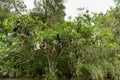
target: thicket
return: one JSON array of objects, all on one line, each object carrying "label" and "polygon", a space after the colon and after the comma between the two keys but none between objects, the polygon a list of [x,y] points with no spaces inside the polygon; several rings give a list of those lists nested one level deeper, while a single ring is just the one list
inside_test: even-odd
[{"label": "thicket", "polygon": [[120,17],[120,13],[119,7],[114,8],[116,9],[112,9],[105,14],[93,14],[92,18],[91,16],[88,11],[87,11],[74,19],[74,21],[65,21],[63,20],[56,22],[50,26],[48,26],[37,18],[37,17],[33,19],[33,18],[28,15],[17,16],[13,15],[12,15],[8,18],[4,20],[0,27],[0,74],[1,78],[8,77],[12,78],[19,77],[42,77],[48,80],[55,80],[59,77],[63,77],[74,78],[80,80],[110,80],[114,79],[115,80],[119,80],[120,74],[120,35],[120,20],[119,15]]}]

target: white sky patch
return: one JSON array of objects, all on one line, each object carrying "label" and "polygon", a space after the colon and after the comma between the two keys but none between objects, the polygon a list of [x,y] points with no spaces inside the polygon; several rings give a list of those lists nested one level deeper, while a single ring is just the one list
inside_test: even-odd
[{"label": "white sky patch", "polygon": [[[65,4],[66,8],[65,11],[66,15],[65,19],[68,20],[68,17],[71,16],[73,18],[77,16],[78,16],[79,12],[80,13],[77,9],[78,8],[83,8],[84,6],[84,8],[89,10],[90,12],[94,12],[98,13],[102,12],[103,13],[107,13],[105,12],[111,8],[109,7],[114,7],[115,5],[113,0],[67,0],[67,2]],[[27,8],[30,9],[34,8],[33,7],[33,1],[35,0],[25,0],[26,5],[27,3]]]},{"label": "white sky patch", "polygon": [[98,13],[102,12],[103,13],[107,13],[105,12],[111,8],[109,7],[113,7],[115,5],[113,1],[114,0],[78,0],[80,1],[76,0],[68,0],[66,4],[65,3],[66,7],[66,10],[65,11],[67,15],[66,15],[65,19],[68,19],[69,16],[72,16],[72,18],[76,17],[79,13],[80,12],[76,9],[79,8],[83,8],[84,6],[84,8],[89,10],[90,12],[94,12]]},{"label": "white sky patch", "polygon": [[25,4],[27,5],[27,9],[32,9],[33,7],[33,1],[35,0],[24,0]]}]

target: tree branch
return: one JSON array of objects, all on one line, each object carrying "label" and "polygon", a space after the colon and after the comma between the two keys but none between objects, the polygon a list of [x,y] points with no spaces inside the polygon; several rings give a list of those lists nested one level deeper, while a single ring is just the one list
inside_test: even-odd
[{"label": "tree branch", "polygon": [[15,5],[15,0],[13,0],[13,5],[15,9],[18,13],[18,14],[23,15],[21,13],[17,8],[16,3]]}]

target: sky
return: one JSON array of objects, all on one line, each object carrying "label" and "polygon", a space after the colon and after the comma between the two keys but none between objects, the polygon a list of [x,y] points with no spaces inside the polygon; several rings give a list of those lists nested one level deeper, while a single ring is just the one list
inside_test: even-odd
[{"label": "sky", "polygon": [[[67,0],[64,4],[66,8],[65,11],[66,14],[65,19],[67,20],[70,15],[72,18],[72,19],[77,16],[78,16],[79,12],[80,13],[77,9],[78,8],[83,8],[84,6],[84,8],[89,10],[90,12],[101,13],[99,12],[106,13],[106,11],[110,9],[110,7],[114,7],[115,5],[113,0]],[[33,0],[25,0],[25,2],[27,6],[28,9],[32,9],[33,7]]]}]

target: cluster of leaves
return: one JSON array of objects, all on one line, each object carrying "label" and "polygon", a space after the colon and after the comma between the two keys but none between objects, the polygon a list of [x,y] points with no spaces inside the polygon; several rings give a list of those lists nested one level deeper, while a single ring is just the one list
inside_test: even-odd
[{"label": "cluster of leaves", "polygon": [[[12,77],[37,77],[41,76],[51,80],[56,80],[57,76],[61,76],[74,77],[83,80],[95,79],[98,80],[114,79],[118,79],[120,75],[119,70],[120,72],[119,57],[120,53],[119,50],[120,46],[119,40],[120,42],[119,35],[119,30],[120,25],[119,18],[116,19],[116,13],[118,16],[118,12],[114,13],[114,9],[105,14],[97,14],[92,17],[90,16],[88,12],[82,14],[73,21],[62,21],[54,23],[52,27],[47,26],[46,24],[36,18],[32,18],[28,15],[16,16],[12,16],[5,20],[2,24],[3,33],[0,33],[0,66],[0,76],[3,77],[7,77],[5,76]],[[19,22],[19,29],[15,32],[17,36],[11,37],[10,37],[6,34],[10,33],[13,33],[13,29],[18,26],[18,20]],[[22,34],[22,32],[25,28],[30,34],[31,35]],[[117,29],[118,31],[116,32]]]}]

